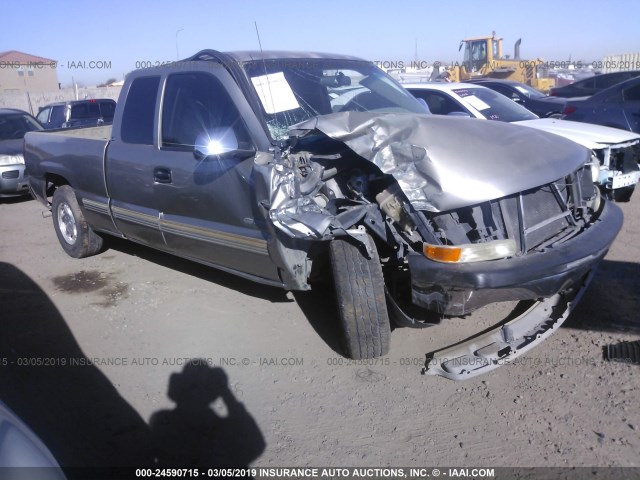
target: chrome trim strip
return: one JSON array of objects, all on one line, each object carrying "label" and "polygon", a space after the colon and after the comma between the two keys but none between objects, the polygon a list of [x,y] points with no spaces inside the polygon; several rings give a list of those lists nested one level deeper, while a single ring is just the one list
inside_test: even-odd
[{"label": "chrome trim strip", "polygon": [[158,230],[158,217],[138,212],[120,207],[112,206],[111,209],[114,217],[117,219],[151,227]]},{"label": "chrome trim strip", "polygon": [[267,244],[265,240],[206,228],[198,227],[168,220],[160,218],[160,230],[164,233],[179,235],[184,237],[207,242],[231,248],[241,249],[253,253],[264,255],[268,255]]},{"label": "chrome trim strip", "polygon": [[[239,249],[252,253],[268,256],[267,243],[265,240],[227,232],[200,227],[164,219],[161,211],[158,217],[138,212],[129,209],[113,206],[111,208],[114,218],[125,221],[157,229],[163,234],[167,233],[181,236],[187,238],[211,243],[229,248]],[[100,203],[89,200],[90,203],[94,203],[98,206],[102,206]]]},{"label": "chrome trim strip", "polygon": [[107,203],[89,199],[83,198],[82,201],[83,206],[87,209],[101,214],[109,215],[109,209]]}]

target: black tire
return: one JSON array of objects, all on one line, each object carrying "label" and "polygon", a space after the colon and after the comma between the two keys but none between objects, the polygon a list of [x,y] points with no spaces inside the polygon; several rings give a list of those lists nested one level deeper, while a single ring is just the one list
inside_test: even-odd
[{"label": "black tire", "polygon": [[612,197],[615,202],[629,202],[635,188],[635,184],[631,186],[624,187],[614,190]]},{"label": "black tire", "polygon": [[102,249],[103,243],[103,239],[93,231],[86,221],[77,201],[74,191],[70,186],[65,185],[56,189],[53,195],[52,204],[52,215],[54,227],[59,241],[62,247],[69,256],[76,258],[82,258],[96,254]]},{"label": "black tire", "polygon": [[614,190],[606,189],[603,187],[600,189],[604,197],[608,200],[618,202],[629,202],[632,195],[635,189],[635,185],[619,188]]},{"label": "black tire", "polygon": [[335,239],[330,242],[330,260],[334,280],[338,311],[342,327],[345,353],[348,358],[357,359],[372,358],[388,354],[390,346],[390,323],[386,305],[383,275],[379,258],[374,245],[372,259],[367,259],[354,244],[342,239]]}]

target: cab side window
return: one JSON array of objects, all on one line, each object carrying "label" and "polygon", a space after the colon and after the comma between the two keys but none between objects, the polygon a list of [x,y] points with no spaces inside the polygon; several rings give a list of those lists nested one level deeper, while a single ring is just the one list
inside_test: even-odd
[{"label": "cab side window", "polygon": [[629,102],[634,101],[640,101],[640,85],[637,85],[624,90],[623,96],[624,94],[624,100]]},{"label": "cab side window", "polygon": [[154,128],[156,99],[160,80],[160,76],[154,77],[142,77],[135,79],[132,83],[126,98],[124,110],[121,123],[121,137],[123,142],[137,144],[153,145],[154,141]]},{"label": "cab side window", "polygon": [[580,89],[590,89],[595,88],[595,78],[591,78],[583,81],[575,82],[574,87]]},{"label": "cab side window", "polygon": [[100,112],[101,116],[103,117],[105,121],[112,121],[115,113],[115,102],[99,102]]},{"label": "cab side window", "polygon": [[465,109],[460,106],[454,101],[446,96],[438,92],[420,90],[412,90],[412,94],[417,97],[425,100],[431,113],[438,115],[446,115],[452,112],[465,112]]},{"label": "cab side window", "polygon": [[65,107],[64,105],[57,105],[53,106],[50,119],[50,123],[55,126],[59,127],[66,121],[64,113]]},{"label": "cab side window", "polygon": [[231,148],[251,148],[251,141],[246,128],[238,111],[229,94],[217,78],[210,74],[202,72],[172,74],[168,77],[165,89],[162,114],[162,146],[192,151],[195,144],[220,133],[217,132],[229,130],[235,134],[238,143]]},{"label": "cab side window", "polygon": [[39,113],[36,118],[42,125],[46,125],[48,122],[49,116],[50,110],[51,112],[51,107],[48,107],[39,112]]},{"label": "cab side window", "polygon": [[492,89],[513,100],[516,99],[521,99],[521,97],[517,92],[505,87],[501,85],[492,85]]},{"label": "cab side window", "polygon": [[623,74],[617,75],[600,75],[595,77],[594,83],[596,88],[603,89],[607,88],[621,82],[625,80],[625,75]]}]

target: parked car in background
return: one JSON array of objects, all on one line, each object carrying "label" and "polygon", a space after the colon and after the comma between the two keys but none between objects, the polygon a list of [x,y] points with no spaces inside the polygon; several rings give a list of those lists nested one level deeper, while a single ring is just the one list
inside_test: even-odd
[{"label": "parked car in background", "polygon": [[638,163],[640,156],[640,135],[622,132],[618,129],[582,124],[565,120],[548,118],[541,119],[531,112],[496,92],[480,85],[464,83],[418,83],[404,85],[415,97],[424,99],[432,113],[442,115],[464,115],[476,118],[503,121],[537,129],[565,137],[592,150],[597,159],[594,163],[599,165],[598,171],[594,171],[594,178],[599,184],[603,193],[609,198],[619,201],[628,201],[640,178]]},{"label": "parked car in background", "polygon": [[3,478],[14,479],[23,479],[28,478],[54,480],[62,480],[66,478],[55,458],[41,440],[7,405],[0,401],[0,453],[0,469]]},{"label": "parked car in background", "polygon": [[42,130],[42,126],[28,113],[17,109],[0,109],[0,198],[28,194],[28,182],[25,173],[25,168],[23,154],[23,139],[26,133],[31,131]]},{"label": "parked car in background", "polygon": [[640,133],[640,77],[636,77],[613,86],[590,97],[586,98],[568,100],[563,111],[563,119],[579,122],[584,122],[608,126]]},{"label": "parked car in background", "polygon": [[87,100],[83,100],[53,103],[45,106],[41,108],[37,116],[38,121],[42,124],[45,129],[50,129],[80,127],[94,126],[112,122],[115,110],[116,102],[110,99],[91,99]]},{"label": "parked car in background", "polygon": [[549,96],[563,97],[567,98],[589,96],[608,88],[621,82],[640,76],[640,69],[633,71],[629,71],[615,72],[597,75],[560,87],[555,87],[550,90]]},{"label": "parked car in background", "polygon": [[466,82],[484,86],[504,95],[542,118],[551,117],[560,117],[563,108],[567,100],[561,98],[548,96],[536,89],[523,83],[510,80],[492,79],[473,79]]}]

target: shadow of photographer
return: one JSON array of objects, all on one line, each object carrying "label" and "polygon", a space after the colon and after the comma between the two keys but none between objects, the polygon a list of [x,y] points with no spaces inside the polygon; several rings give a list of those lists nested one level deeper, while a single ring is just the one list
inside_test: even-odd
[{"label": "shadow of photographer", "polygon": [[[204,359],[192,359],[185,366],[182,372],[172,374],[169,381],[168,397],[176,403],[175,409],[156,412],[150,419],[150,428],[157,447],[157,461],[159,467],[212,468],[228,467],[246,468],[261,455],[265,448],[265,441],[256,422],[230,390],[227,375],[221,368],[209,366]],[[214,411],[212,404],[218,407]]]},{"label": "shadow of photographer", "polygon": [[[161,466],[174,468],[223,466],[241,468],[256,460],[265,448],[265,442],[256,422],[229,389],[228,377],[222,369],[210,367],[197,359],[193,360],[179,373],[170,375],[168,395],[176,404],[176,409],[157,412],[153,415],[149,426],[139,414],[123,397],[92,360],[85,355],[64,318],[44,291],[27,275],[11,264],[0,261],[0,303],[2,310],[0,317],[0,398],[43,442],[69,478],[118,478],[128,472],[133,477],[134,468],[151,468]],[[227,414],[223,416],[212,410],[211,404],[216,401],[223,404]],[[0,434],[0,460],[8,461],[2,454],[3,442]],[[96,332],[101,328],[96,322]]]}]

